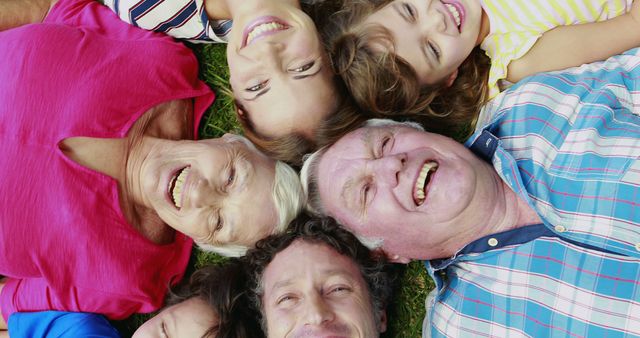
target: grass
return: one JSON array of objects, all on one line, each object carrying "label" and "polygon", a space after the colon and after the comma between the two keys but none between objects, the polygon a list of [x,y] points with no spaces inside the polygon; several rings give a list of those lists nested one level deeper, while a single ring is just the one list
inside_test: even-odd
[{"label": "grass", "polygon": [[[229,74],[226,62],[225,45],[209,44],[191,46],[195,52],[200,63],[200,76],[208,85],[216,91],[217,98],[214,104],[208,110],[200,126],[199,133],[201,138],[219,137],[227,132],[242,133],[236,120],[231,97],[225,94],[224,88],[229,88],[228,80]],[[388,328],[383,338],[405,338],[420,337],[423,317],[425,313],[424,302],[427,294],[434,286],[433,282],[428,276],[421,262],[414,262],[404,267],[400,267],[400,279],[390,307],[388,313]],[[202,252],[195,248],[192,260],[189,266],[188,273],[199,267],[208,264],[216,264],[225,259],[215,254]],[[126,338],[145,320],[151,315],[136,315],[125,321],[114,323]]]}]

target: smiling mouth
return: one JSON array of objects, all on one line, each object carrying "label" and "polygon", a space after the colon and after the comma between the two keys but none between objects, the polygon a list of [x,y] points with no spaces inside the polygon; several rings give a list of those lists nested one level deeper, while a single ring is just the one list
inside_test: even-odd
[{"label": "smiling mouth", "polygon": [[462,16],[461,11],[459,7],[453,4],[447,3],[443,3],[446,9],[448,10],[458,29],[459,32],[461,28],[462,18]]},{"label": "smiling mouth", "polygon": [[187,176],[190,171],[190,167],[188,166],[177,171],[171,179],[168,186],[168,192],[171,200],[177,209],[180,209],[182,206],[182,199],[183,187]]},{"label": "smiling mouth", "polygon": [[423,204],[426,199],[427,193],[428,191],[427,187],[433,175],[437,171],[438,163],[434,161],[430,161],[425,163],[421,169],[417,179],[414,186],[413,193],[413,198],[416,205],[419,206]]},{"label": "smiling mouth", "polygon": [[241,47],[244,47],[250,44],[257,39],[261,37],[273,34],[288,29],[289,27],[288,25],[274,17],[263,17],[256,20],[245,29],[243,42]]}]

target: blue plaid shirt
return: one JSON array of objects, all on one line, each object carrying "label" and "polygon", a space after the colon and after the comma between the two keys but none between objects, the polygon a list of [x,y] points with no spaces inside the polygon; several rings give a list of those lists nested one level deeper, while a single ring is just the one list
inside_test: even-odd
[{"label": "blue plaid shirt", "polygon": [[525,79],[487,105],[483,113],[494,117],[489,124],[477,131],[464,145],[492,163],[501,178],[539,214],[544,224],[532,225],[485,237],[470,243],[450,259],[425,262],[429,272],[436,282],[433,298],[427,302],[428,313],[425,323],[424,336],[557,337],[607,337],[640,336],[640,48],[605,61],[563,71],[541,74]]}]

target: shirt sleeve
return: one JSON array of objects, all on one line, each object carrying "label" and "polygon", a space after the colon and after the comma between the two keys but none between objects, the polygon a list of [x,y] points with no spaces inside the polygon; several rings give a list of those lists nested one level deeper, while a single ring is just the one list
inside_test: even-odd
[{"label": "shirt sleeve", "polygon": [[56,338],[74,338],[78,337],[109,338],[116,338],[120,337],[118,332],[103,316],[90,313],[81,313],[50,311],[43,312],[15,313],[9,317],[8,327],[11,338],[35,338],[39,337]]},{"label": "shirt sleeve", "polygon": [[165,33],[175,38],[196,43],[209,42],[225,43],[232,24],[232,20],[210,20],[205,10],[204,0],[173,0],[169,1],[157,0],[105,0],[105,5],[111,9],[122,21],[147,30]]},{"label": "shirt sleeve", "polygon": [[8,278],[0,296],[0,305],[5,322],[13,314],[17,312],[27,312],[53,310],[58,310],[78,312],[89,312],[101,314],[113,320],[123,319],[135,313],[142,313],[156,311],[162,304],[163,299],[155,300],[142,295],[128,294],[117,294],[96,290],[71,286],[61,290],[53,290],[43,278],[36,278],[22,279]]},{"label": "shirt sleeve", "polygon": [[43,23],[59,24],[78,28],[79,30],[90,31],[106,38],[113,40],[131,41],[148,40],[166,40],[167,43],[173,43],[172,39],[164,34],[142,29],[126,23],[119,19],[109,8],[95,0],[59,0],[52,8]]}]

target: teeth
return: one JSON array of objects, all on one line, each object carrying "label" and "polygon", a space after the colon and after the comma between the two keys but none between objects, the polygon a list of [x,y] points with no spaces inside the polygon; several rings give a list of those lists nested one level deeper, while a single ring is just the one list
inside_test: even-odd
[{"label": "teeth", "polygon": [[414,194],[416,201],[418,205],[422,204],[426,196],[425,191],[426,180],[430,172],[436,172],[438,165],[436,162],[429,162],[425,163],[420,172],[415,184],[414,189]]},{"label": "teeth", "polygon": [[252,29],[252,31],[248,34],[246,44],[250,44],[252,40],[258,36],[266,32],[278,30],[282,30],[286,28],[287,27],[283,25],[276,22],[271,22],[267,23],[264,23],[257,26]]},{"label": "teeth", "polygon": [[183,186],[186,178],[190,170],[190,167],[186,167],[180,171],[178,175],[173,177],[170,183],[170,190],[172,198],[174,203],[177,208],[182,208],[182,198]]},{"label": "teeth", "polygon": [[450,4],[444,4],[449,11],[453,15],[456,26],[460,27],[461,21],[460,14],[457,8],[454,6]]}]

